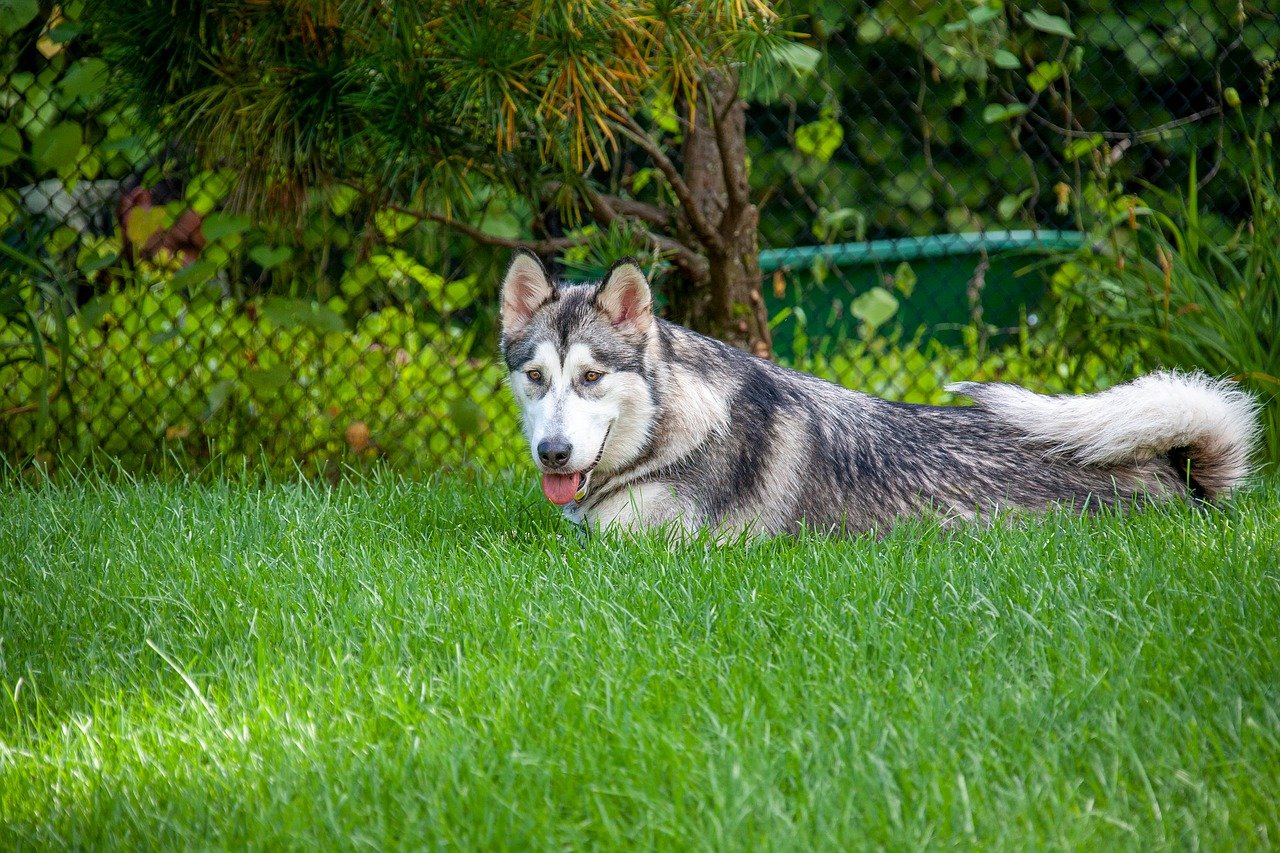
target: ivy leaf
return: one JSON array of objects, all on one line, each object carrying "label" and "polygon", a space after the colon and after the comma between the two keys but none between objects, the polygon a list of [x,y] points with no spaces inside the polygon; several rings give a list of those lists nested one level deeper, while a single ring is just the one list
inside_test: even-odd
[{"label": "ivy leaf", "polygon": [[982,118],[985,123],[990,124],[1009,120],[1027,113],[1029,108],[1024,104],[1016,103],[1007,105],[999,104],[988,104],[984,109]]},{"label": "ivy leaf", "polygon": [[1027,79],[1028,84],[1034,92],[1042,92],[1053,82],[1062,76],[1064,70],[1061,62],[1039,62]]},{"label": "ivy leaf", "polygon": [[1076,139],[1067,144],[1064,149],[1064,158],[1068,160],[1075,160],[1097,148],[1103,141],[1103,136],[1098,132],[1087,137]]},{"label": "ivy leaf", "polygon": [[1074,34],[1066,20],[1038,9],[1026,11],[1023,15],[1024,21],[1033,28],[1040,31],[1070,39],[1076,38]]},{"label": "ivy leaf", "polygon": [[908,262],[904,261],[896,268],[893,279],[894,288],[901,293],[905,298],[910,298],[919,279]]},{"label": "ivy leaf", "polygon": [[967,17],[975,26],[981,26],[999,17],[1001,13],[998,9],[991,6],[976,6],[968,12]]},{"label": "ivy leaf", "polygon": [[271,297],[263,301],[261,308],[262,316],[279,328],[307,327],[320,332],[345,332],[346,324],[341,315],[326,306],[310,300],[284,297]]},{"label": "ivy leaf", "polygon": [[249,258],[265,270],[269,270],[290,259],[293,253],[291,248],[287,246],[272,247],[260,244],[249,251]]},{"label": "ivy leaf", "polygon": [[72,164],[78,155],[82,142],[82,129],[75,121],[62,121],[39,134],[32,142],[32,156],[38,163],[56,170],[60,170]]},{"label": "ivy leaf", "polygon": [[843,141],[845,132],[839,122],[832,116],[825,116],[819,120],[798,127],[795,132],[795,146],[800,153],[814,158],[823,163],[827,163]]},{"label": "ivy leaf", "polygon": [[210,390],[208,396],[204,419],[207,420],[211,418],[223,407],[235,386],[235,381],[224,379],[214,384]]},{"label": "ivy leaf", "polygon": [[1007,220],[1011,219],[1032,195],[1032,190],[1028,189],[1016,195],[1007,195],[1002,198],[997,207],[997,213],[1001,220]]},{"label": "ivy leaf", "polygon": [[211,280],[217,273],[218,269],[217,265],[210,261],[202,258],[186,265],[170,279],[170,287],[176,289],[182,289],[204,285]]},{"label": "ivy leaf", "polygon": [[144,208],[139,206],[129,212],[126,229],[126,237],[137,247],[144,247],[155,233],[169,225],[169,217],[163,207]]},{"label": "ivy leaf", "polygon": [[5,0],[0,3],[0,37],[7,37],[16,33],[32,21],[39,12],[39,5],[37,0]]},{"label": "ivy leaf", "polygon": [[249,370],[244,375],[244,381],[255,390],[262,392],[271,392],[283,386],[292,378],[288,367],[280,364],[273,367]]},{"label": "ivy leaf", "polygon": [[348,185],[337,185],[332,188],[329,198],[330,209],[335,216],[344,216],[350,209],[359,197],[359,193],[355,188]]},{"label": "ivy leaf", "polygon": [[885,288],[876,286],[857,297],[850,304],[850,312],[857,317],[868,327],[873,330],[884,324],[896,314],[900,303],[897,298]]},{"label": "ivy leaf", "polygon": [[245,215],[216,212],[210,214],[202,220],[201,232],[207,241],[212,242],[218,241],[229,236],[235,236],[243,233],[249,229],[251,220]]},{"label": "ivy leaf", "polygon": [[408,213],[394,210],[383,210],[375,213],[374,218],[375,227],[386,240],[393,241],[417,224],[418,219]]},{"label": "ivy leaf", "polygon": [[23,140],[19,129],[11,124],[0,128],[0,166],[6,166],[14,162],[21,156]]},{"label": "ivy leaf", "polygon": [[998,49],[994,52],[993,59],[994,64],[999,68],[1008,70],[1012,70],[1020,68],[1021,64],[1017,56],[1009,50],[1003,49]]},{"label": "ivy leaf", "polygon": [[814,72],[822,56],[820,51],[810,46],[792,41],[787,41],[776,46],[772,52],[774,58],[780,63],[787,66],[795,73],[802,76]]},{"label": "ivy leaf", "polygon": [[664,132],[675,135],[679,133],[680,127],[674,104],[674,96],[669,92],[659,89],[651,98],[645,108],[651,120]]},{"label": "ivy leaf", "polygon": [[62,79],[61,86],[63,94],[70,98],[90,97],[104,91],[108,81],[108,68],[106,62],[96,57],[79,60],[71,66]]}]

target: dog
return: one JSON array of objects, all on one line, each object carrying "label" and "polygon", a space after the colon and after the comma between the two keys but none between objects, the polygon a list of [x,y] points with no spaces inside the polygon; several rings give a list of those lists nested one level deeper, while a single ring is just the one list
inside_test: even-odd
[{"label": "dog", "polygon": [[616,263],[598,284],[568,284],[553,280],[535,254],[519,250],[506,273],[501,294],[501,350],[545,497],[571,520],[592,529],[635,529],[669,525],[687,531],[776,535],[806,530],[850,534],[885,530],[903,518],[927,516],[948,523],[988,519],[999,513],[1067,505],[1082,509],[1174,498],[1216,501],[1247,477],[1258,428],[1256,401],[1233,384],[1196,373],[1158,372],[1100,393],[1080,396],[1045,396],[1008,384],[961,383],[948,389],[970,397],[976,406],[929,406],[891,402],[776,365],[655,316],[646,274],[631,258]]}]

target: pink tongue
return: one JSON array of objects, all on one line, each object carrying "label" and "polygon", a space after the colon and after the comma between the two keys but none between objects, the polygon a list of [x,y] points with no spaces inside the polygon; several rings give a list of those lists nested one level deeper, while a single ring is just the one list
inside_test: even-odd
[{"label": "pink tongue", "polygon": [[563,506],[574,500],[578,487],[580,474],[561,475],[544,473],[542,480],[542,489],[547,499],[556,505]]}]

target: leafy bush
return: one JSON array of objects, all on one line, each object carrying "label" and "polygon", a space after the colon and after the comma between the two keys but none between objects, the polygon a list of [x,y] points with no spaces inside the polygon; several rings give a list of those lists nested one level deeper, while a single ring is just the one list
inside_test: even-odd
[{"label": "leafy bush", "polygon": [[[475,359],[470,334],[424,319],[407,308],[389,308],[363,316],[350,332],[332,308],[300,299],[266,298],[239,304],[218,297],[189,301],[171,291],[157,289],[120,293],[90,305],[69,320],[69,347],[59,354],[66,389],[49,403],[50,431],[22,406],[45,379],[41,364],[25,361],[0,365],[0,412],[10,412],[0,443],[0,453],[19,458],[39,449],[41,459],[81,460],[102,452],[130,468],[154,466],[166,451],[195,465],[212,455],[233,466],[242,460],[280,470],[296,464],[313,473],[336,461],[359,462],[383,458],[402,468],[455,467],[475,458],[500,466],[510,465],[525,451],[517,441],[514,413],[496,358]],[[0,343],[24,339],[28,329],[18,323],[0,320]]]},{"label": "leafy bush", "polygon": [[[380,460],[400,469],[421,470],[479,464],[493,469],[524,465],[527,457],[513,400],[504,386],[505,373],[496,353],[479,356],[474,332],[443,325],[407,307],[390,307],[365,315],[349,331],[335,301],[329,304],[271,296],[242,302],[207,295],[190,300],[161,281],[151,288],[130,290],[91,303],[67,320],[66,346],[51,347],[52,369],[66,374],[49,404],[47,423],[23,403],[47,376],[40,362],[24,361],[0,365],[0,412],[10,412],[0,436],[0,455],[63,462],[87,461],[101,452],[131,470],[175,463],[197,470],[213,457],[221,463],[322,475],[338,464],[360,465]],[[910,403],[950,402],[944,384],[959,379],[1014,381],[1045,391],[1091,390],[1128,377],[1111,360],[1091,355],[1083,366],[1056,360],[1023,329],[1015,345],[986,351],[976,330],[967,335],[964,347],[878,336],[849,342],[832,356],[798,358],[792,366],[851,387]],[[0,346],[27,339],[28,328],[21,322],[0,321]],[[48,334],[54,321],[47,315],[38,319]]]},{"label": "leafy bush", "polygon": [[1061,269],[1056,286],[1092,317],[1088,325],[1094,341],[1134,340],[1148,364],[1203,370],[1242,381],[1264,401],[1265,451],[1270,462],[1280,461],[1280,192],[1272,138],[1258,120],[1245,133],[1250,152],[1249,170],[1243,175],[1252,215],[1224,239],[1203,215],[1194,165],[1184,197],[1152,190],[1145,198],[1132,198],[1127,212],[1105,236],[1106,253],[1080,255]]}]

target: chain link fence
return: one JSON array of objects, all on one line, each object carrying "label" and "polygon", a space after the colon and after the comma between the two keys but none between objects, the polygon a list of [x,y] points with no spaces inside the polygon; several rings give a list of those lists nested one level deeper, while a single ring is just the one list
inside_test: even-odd
[{"label": "chain link fence", "polygon": [[[84,27],[57,7],[32,4],[32,12],[0,12],[5,37],[0,95],[0,249],[0,454],[20,464],[108,456],[129,470],[214,459],[323,473],[358,460],[385,459],[402,468],[514,464],[525,454],[496,355],[496,284],[507,255],[397,209],[368,210],[354,193],[330,192],[301,221],[250,221],[225,205],[233,169],[197,170],[178,140],[159,139],[111,95],[110,72]],[[1134,352],[1075,358],[1049,324],[1061,260],[1132,214],[1142,193],[1198,191],[1205,218],[1227,236],[1249,216],[1240,163],[1249,155],[1232,115],[1265,112],[1264,69],[1280,51],[1280,18],[1262,4],[1218,4],[1187,0],[1102,4],[1074,1],[1019,8],[1017,28],[998,4],[888,0],[875,4],[815,4],[804,25],[823,58],[810,76],[780,97],[750,104],[748,122],[752,191],[760,206],[763,285],[778,360],[896,400],[947,400],[941,386],[955,378],[1010,379],[1044,390],[1077,390],[1124,379],[1139,366]],[[495,196],[471,224],[518,239],[530,225]]]}]

